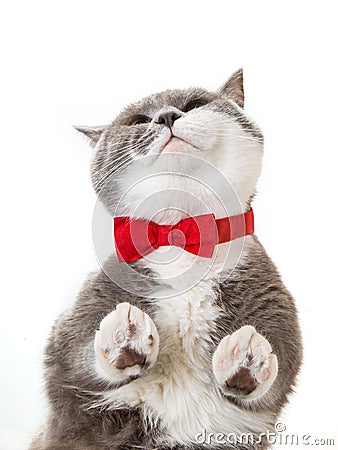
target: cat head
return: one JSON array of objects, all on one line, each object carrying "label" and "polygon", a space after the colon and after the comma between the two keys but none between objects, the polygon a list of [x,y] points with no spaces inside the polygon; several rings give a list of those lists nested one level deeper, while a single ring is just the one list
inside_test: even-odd
[{"label": "cat head", "polygon": [[[218,207],[210,192],[219,189],[224,192],[228,189],[234,191],[241,209],[247,209],[254,192],[261,169],[263,138],[261,131],[244,111],[243,72],[239,69],[218,91],[212,92],[199,88],[166,91],[151,95],[127,107],[108,125],[100,127],[76,127],[88,137],[95,151],[91,168],[91,176],[94,188],[105,206],[112,215],[130,215],[154,220],[154,216],[158,215],[158,222],[169,220],[171,214],[177,218],[211,211],[224,217],[224,213],[215,211]],[[222,182],[226,183],[228,188],[214,186]],[[212,190],[208,189],[208,179],[213,185]]]}]

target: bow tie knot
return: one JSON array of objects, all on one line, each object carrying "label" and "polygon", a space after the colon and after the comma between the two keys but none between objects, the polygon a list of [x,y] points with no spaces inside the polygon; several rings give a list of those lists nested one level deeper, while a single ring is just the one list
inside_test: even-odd
[{"label": "bow tie knot", "polygon": [[[179,229],[175,228],[173,228],[168,234],[167,240],[169,244],[169,245],[173,245],[181,247],[184,247],[186,240],[186,238],[184,232]],[[160,244],[160,240],[159,238],[159,242]]]},{"label": "bow tie knot", "polygon": [[184,232],[172,225],[158,225],[157,228],[158,236],[157,238],[159,246],[171,246],[173,245],[183,247],[186,240]]}]

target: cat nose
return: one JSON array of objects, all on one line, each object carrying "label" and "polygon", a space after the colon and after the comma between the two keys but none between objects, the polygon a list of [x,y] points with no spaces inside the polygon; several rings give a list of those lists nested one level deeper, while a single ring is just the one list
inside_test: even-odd
[{"label": "cat nose", "polygon": [[165,125],[169,128],[171,128],[176,120],[182,116],[182,114],[180,114],[179,110],[168,110],[166,111],[160,112],[157,118],[156,123]]}]

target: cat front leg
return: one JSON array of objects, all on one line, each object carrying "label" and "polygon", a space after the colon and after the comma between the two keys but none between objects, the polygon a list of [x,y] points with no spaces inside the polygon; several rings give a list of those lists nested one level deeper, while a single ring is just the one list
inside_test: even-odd
[{"label": "cat front leg", "polygon": [[242,327],[232,334],[224,337],[218,346],[213,356],[213,372],[218,384],[226,396],[238,398],[245,401],[253,401],[258,399],[268,392],[275,380],[278,372],[278,363],[276,355],[273,352],[270,344],[261,334],[257,333],[253,326],[247,325]]},{"label": "cat front leg", "polygon": [[116,309],[109,314],[101,321],[99,329],[96,333],[94,343],[96,359],[96,369],[99,375],[107,380],[112,382],[121,383],[138,377],[156,363],[159,347],[159,336],[155,325],[150,317],[138,308],[128,303],[122,303],[117,305]]}]

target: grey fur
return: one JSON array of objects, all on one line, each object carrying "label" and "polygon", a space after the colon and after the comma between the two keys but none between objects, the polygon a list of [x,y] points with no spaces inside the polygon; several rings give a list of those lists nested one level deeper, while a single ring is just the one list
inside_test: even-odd
[{"label": "grey fur", "polygon": [[[97,449],[116,450],[165,448],[156,446],[160,425],[154,428],[150,427],[137,408],[113,410],[103,406],[99,408],[94,407],[104,391],[119,386],[97,379],[89,362],[94,359],[93,337],[102,319],[114,309],[117,304],[127,302],[140,308],[152,318],[156,317],[157,310],[153,303],[145,298],[130,294],[116,285],[101,270],[86,281],[73,307],[58,319],[51,333],[46,350],[45,363],[46,390],[50,406],[50,412],[45,429],[35,439],[31,445],[30,450],[92,450]],[[257,411],[263,411],[269,416],[272,427],[293,388],[302,357],[302,349],[296,309],[292,297],[283,284],[276,268],[256,238],[244,265],[238,266],[227,280],[217,286],[217,304],[223,311],[217,322],[217,327],[209,347],[210,360],[221,339],[246,324],[254,325],[259,333],[267,338],[278,358],[279,368],[277,378],[268,393],[259,400],[246,406],[239,398],[225,393],[224,401],[236,403],[239,408],[248,408]],[[114,185],[110,187],[109,196],[101,191],[96,182],[106,173],[104,167],[110,157],[110,148],[119,141],[119,151],[123,152],[124,142],[139,142],[139,152],[145,150],[141,138],[145,127],[141,125],[132,129],[128,125],[133,118],[140,114],[152,117],[157,110],[167,105],[180,109],[192,98],[203,98],[208,103],[208,107],[232,116],[257,139],[263,140],[261,133],[255,124],[248,119],[234,103],[223,98],[224,89],[230,98],[242,106],[242,100],[237,87],[230,83],[217,93],[211,93],[201,89],[169,91],[154,95],[125,109],[112,124],[97,131],[82,130],[88,137],[98,143],[98,150],[92,166],[92,179],[97,192],[109,210],[113,207],[115,200],[111,200],[111,194],[119,195]],[[110,270],[124,270],[112,256],[106,263]],[[236,446],[239,450],[269,447],[266,443],[255,446]],[[145,271],[140,263],[133,263],[133,268],[141,274]],[[134,282],[132,278],[124,280],[125,286]],[[195,450],[209,447],[194,445]],[[241,76],[241,72],[236,74],[236,83]],[[151,288],[157,283],[150,280]],[[175,449],[186,448],[176,445]]]}]

